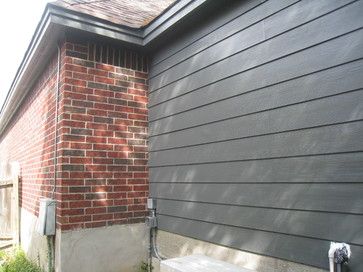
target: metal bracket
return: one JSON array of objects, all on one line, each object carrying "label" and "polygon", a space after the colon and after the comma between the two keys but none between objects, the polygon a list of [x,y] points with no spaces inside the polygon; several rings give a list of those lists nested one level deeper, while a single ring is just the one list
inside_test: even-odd
[{"label": "metal bracket", "polygon": [[149,216],[147,217],[146,217],[145,221],[146,225],[150,228],[156,228],[157,226],[157,220],[156,216]]}]

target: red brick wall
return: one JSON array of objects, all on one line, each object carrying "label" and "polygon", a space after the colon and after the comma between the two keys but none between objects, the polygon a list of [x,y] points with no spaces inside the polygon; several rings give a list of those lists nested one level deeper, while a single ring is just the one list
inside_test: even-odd
[{"label": "red brick wall", "polygon": [[[61,47],[61,63],[58,132],[58,160],[56,197],[57,201],[57,227],[63,230],[104,226],[115,224],[137,223],[143,221],[146,214],[146,199],[148,195],[147,142],[147,61],[146,57],[126,49],[109,45],[101,45],[92,41],[79,41],[69,38]],[[54,166],[54,126],[57,67],[57,56],[54,56],[48,67],[41,76],[0,138],[0,153],[1,161],[20,161],[22,179],[21,196],[21,206],[37,216],[38,210],[38,201],[41,196],[50,197],[53,186]]]},{"label": "red brick wall", "polygon": [[[80,41],[68,41],[64,46],[62,52],[61,94],[60,107],[59,168],[60,176],[58,180],[58,200],[62,203],[58,204],[57,217],[58,227],[64,230],[78,228],[98,227],[115,224],[134,223],[142,221],[146,213],[145,205],[148,192],[147,148],[147,73],[119,67],[94,61],[94,45]],[[138,59],[134,52],[126,57],[125,64],[134,62],[130,58]],[[111,56],[112,49],[107,47],[107,53]],[[138,65],[140,70],[145,70],[145,66]],[[114,63],[108,56],[108,62]]]},{"label": "red brick wall", "polygon": [[43,73],[36,82],[5,130],[0,137],[0,163],[16,161],[20,162],[21,171],[20,198],[21,206],[34,214],[38,214],[38,201],[40,196],[50,197],[52,189],[54,170],[53,164],[54,148],[55,101],[56,85],[57,58],[55,55],[47,66]]}]

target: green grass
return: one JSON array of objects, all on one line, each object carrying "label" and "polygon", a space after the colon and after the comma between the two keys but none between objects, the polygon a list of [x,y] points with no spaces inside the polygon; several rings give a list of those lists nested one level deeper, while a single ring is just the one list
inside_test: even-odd
[{"label": "green grass", "polygon": [[35,263],[27,258],[24,252],[20,249],[16,249],[12,251],[0,251],[0,272],[43,272]]},{"label": "green grass", "polygon": [[[138,272],[148,272],[149,270],[149,265],[148,263],[143,261],[140,266],[138,270]],[[151,266],[151,271],[153,271],[153,266]]]}]

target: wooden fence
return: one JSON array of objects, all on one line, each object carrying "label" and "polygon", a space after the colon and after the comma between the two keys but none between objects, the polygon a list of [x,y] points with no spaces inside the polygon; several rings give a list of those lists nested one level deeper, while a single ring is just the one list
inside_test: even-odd
[{"label": "wooden fence", "polygon": [[16,164],[1,164],[0,183],[0,249],[6,248],[19,243],[19,227],[20,223],[19,208],[19,172],[17,169]]}]

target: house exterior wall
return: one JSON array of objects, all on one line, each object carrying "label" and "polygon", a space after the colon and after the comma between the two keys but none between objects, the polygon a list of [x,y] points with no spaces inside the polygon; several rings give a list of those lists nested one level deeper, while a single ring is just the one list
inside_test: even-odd
[{"label": "house exterior wall", "polygon": [[[363,62],[362,1],[236,1],[228,7],[221,7],[182,31],[177,31],[154,53],[151,61],[149,101],[150,195],[157,199],[158,226],[163,231],[197,239],[243,251],[273,257],[324,269],[328,268],[327,252],[331,241],[342,241],[351,244],[353,255],[349,266],[351,271],[363,271],[362,263],[359,256],[363,256],[362,216],[362,140]],[[260,266],[256,271],[271,271]]]},{"label": "house exterior wall", "polygon": [[57,223],[59,228],[64,230],[143,222],[146,212],[145,204],[148,193],[147,147],[146,139],[147,135],[147,87],[146,83],[147,73],[91,60],[91,47],[88,41],[68,39],[62,52],[62,61],[60,113],[59,171],[61,172],[58,182],[57,188],[60,193],[60,203],[57,212]]},{"label": "house exterior wall", "polygon": [[[68,32],[60,46],[60,74],[57,129],[57,178],[54,196],[57,202],[56,221],[57,225],[56,244],[56,271],[66,272],[71,271],[78,264],[89,263],[76,271],[121,271],[135,271],[147,257],[148,231],[143,222],[147,212],[145,203],[148,195],[147,142],[147,59],[143,54],[116,44],[109,44],[83,34]],[[57,83],[57,53],[47,67],[18,109],[5,131],[1,136],[0,145],[1,161],[8,162],[18,161],[21,169],[21,239],[22,245],[31,257],[46,269],[48,248],[46,238],[37,234],[36,228],[40,197],[51,197],[54,186],[55,122]],[[78,252],[70,257],[69,252]],[[114,256],[112,252],[123,257]]]},{"label": "house exterior wall", "polygon": [[20,182],[20,201],[21,207],[34,214],[37,215],[38,211],[39,197],[50,197],[52,189],[54,173],[54,164],[53,160],[54,156],[55,108],[57,57],[53,56],[42,74],[36,82],[12,119],[4,133],[0,137],[0,161],[4,164],[12,162],[19,162],[21,179]]},{"label": "house exterior wall", "polygon": [[42,268],[46,269],[47,263],[47,245],[46,238],[39,235],[35,232],[38,213],[39,203],[39,198],[44,197],[51,197],[54,180],[54,161],[55,103],[56,85],[57,57],[55,54],[45,68],[41,76],[36,81],[28,94],[13,117],[4,133],[0,137],[0,163],[6,165],[17,161],[20,169],[19,197],[21,210],[20,211],[20,237],[22,245],[27,254],[39,264]]}]

